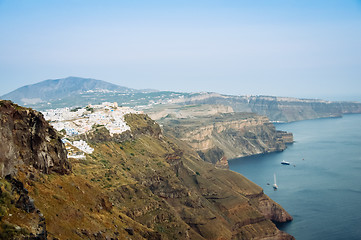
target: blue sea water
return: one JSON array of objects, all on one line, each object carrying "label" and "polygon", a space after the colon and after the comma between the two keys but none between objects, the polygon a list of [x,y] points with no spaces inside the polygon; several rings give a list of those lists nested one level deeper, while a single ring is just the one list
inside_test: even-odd
[{"label": "blue sea water", "polygon": [[[341,118],[328,118],[281,124],[276,124],[276,129],[288,131],[293,133],[295,142],[289,146],[285,151],[281,152],[236,159],[229,161],[230,169],[240,173],[262,187],[267,195],[284,207],[295,219],[291,222],[277,226],[282,230],[292,235],[299,240],[313,240],[326,239],[330,240],[349,239],[361,239],[361,114],[346,115]],[[274,192],[272,188],[274,172],[277,177],[278,190]],[[280,165],[281,160],[290,161],[291,165]]]}]

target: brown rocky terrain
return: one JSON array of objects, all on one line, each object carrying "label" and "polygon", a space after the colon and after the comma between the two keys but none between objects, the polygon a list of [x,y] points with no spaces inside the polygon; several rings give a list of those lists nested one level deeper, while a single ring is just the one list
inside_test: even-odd
[{"label": "brown rocky terrain", "polygon": [[0,125],[1,129],[0,134],[0,177],[16,174],[16,167],[23,165],[31,166],[45,173],[56,172],[62,174],[66,173],[70,171],[70,166],[66,158],[66,154],[61,139],[54,129],[44,120],[41,113],[25,108],[13,104],[9,101],[0,101]]},{"label": "brown rocky terrain", "polygon": [[211,115],[189,118],[174,119],[169,117],[160,120],[164,127],[165,132],[171,134],[175,137],[187,142],[194,148],[198,150],[200,157],[207,161],[215,164],[220,167],[228,167],[227,159],[242,157],[258,154],[268,153],[278,151],[283,151],[286,147],[286,143],[293,143],[293,137],[291,133],[276,130],[274,126],[266,117],[251,113],[225,113],[223,114]]},{"label": "brown rocky terrain", "polygon": [[[28,144],[20,145],[14,140],[13,148],[4,148],[4,152],[0,159],[5,174],[0,179],[0,200],[2,204],[0,211],[0,238],[7,239],[292,239],[292,236],[278,230],[273,222],[284,222],[292,220],[291,216],[281,207],[266,196],[261,188],[237,173],[228,170],[218,169],[211,164],[203,161],[193,149],[183,142],[171,137],[163,136],[160,127],[146,115],[127,115],[126,120],[132,130],[112,139],[104,127],[95,127],[92,132],[83,137],[96,150],[85,159],[66,159],[64,147],[57,134],[43,119],[41,115],[30,109],[25,109],[7,102],[1,102],[2,121],[1,126],[2,141],[8,141],[19,138]],[[11,123],[17,121],[22,122],[21,129],[15,129]],[[15,121],[13,116],[18,116],[17,109],[20,117]]]}]

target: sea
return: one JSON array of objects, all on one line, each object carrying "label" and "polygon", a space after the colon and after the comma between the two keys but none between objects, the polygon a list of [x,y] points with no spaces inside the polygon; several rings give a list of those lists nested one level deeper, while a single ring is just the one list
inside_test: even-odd
[{"label": "sea", "polygon": [[[265,193],[293,216],[293,221],[288,223],[278,225],[279,229],[292,235],[298,240],[318,240],[323,239],[332,240],[349,239],[361,240],[361,114],[351,114],[338,118],[328,118],[280,124],[275,124],[277,129],[292,132],[294,136],[294,143],[289,145],[287,149],[282,152],[273,153],[229,160],[230,169],[243,175],[263,188]],[[278,190],[273,190],[274,175],[275,173]],[[291,165],[281,165],[282,160],[288,161]]]}]

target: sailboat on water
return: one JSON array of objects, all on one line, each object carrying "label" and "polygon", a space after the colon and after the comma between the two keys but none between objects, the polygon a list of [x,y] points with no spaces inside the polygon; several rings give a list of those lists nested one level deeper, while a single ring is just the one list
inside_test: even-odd
[{"label": "sailboat on water", "polygon": [[276,176],[274,172],[274,180],[273,189],[276,190],[278,189],[278,187],[276,183]]}]

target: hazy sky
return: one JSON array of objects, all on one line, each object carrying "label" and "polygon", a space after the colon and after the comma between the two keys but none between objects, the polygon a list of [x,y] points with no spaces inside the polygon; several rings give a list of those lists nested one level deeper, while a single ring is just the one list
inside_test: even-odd
[{"label": "hazy sky", "polygon": [[212,91],[229,94],[260,94],[284,96],[331,98],[343,100],[347,96],[361,97],[361,0],[251,0],[247,1],[235,0],[204,1],[190,0],[169,1],[133,0],[122,1],[62,0],[0,0],[0,67],[1,95],[27,84],[31,84],[47,79],[63,78],[69,76],[89,77],[106,81],[133,88],[151,88],[163,90],[188,91]]}]

